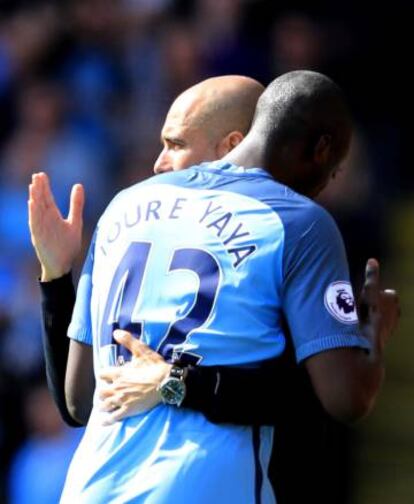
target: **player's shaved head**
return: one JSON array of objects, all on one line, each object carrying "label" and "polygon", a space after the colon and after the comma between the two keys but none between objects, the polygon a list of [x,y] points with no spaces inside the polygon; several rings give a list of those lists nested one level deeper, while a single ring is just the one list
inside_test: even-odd
[{"label": "player's shaved head", "polygon": [[178,96],[172,105],[167,115],[161,134],[161,139],[165,147],[156,162],[154,168],[155,173],[173,170],[180,170],[194,164],[198,164],[204,161],[210,161],[223,157],[241,141],[250,128],[257,101],[264,88],[258,81],[248,77],[236,75],[229,75],[210,78],[191,87]]},{"label": "player's shaved head", "polygon": [[331,135],[335,161],[339,161],[347,152],[351,136],[352,125],[350,114],[341,89],[329,78],[319,73],[310,71],[294,71],[283,75],[273,81],[262,95],[258,101],[254,121],[254,130],[274,140],[269,142],[270,152],[275,149],[282,143],[289,143],[297,138],[307,139],[311,142],[322,135]]},{"label": "player's shaved head", "polygon": [[352,133],[352,125],[350,113],[341,90],[331,79],[317,72],[302,70],[284,74],[273,81],[259,98],[251,129],[246,139],[235,154],[242,153],[242,157],[252,165],[264,166],[272,172],[278,180],[294,188],[300,192],[313,196],[326,184],[329,178],[348,151]]},{"label": "player's shaved head", "polygon": [[193,126],[206,128],[213,134],[220,136],[233,130],[238,130],[245,135],[249,130],[258,99],[264,90],[264,86],[254,79],[244,76],[232,75],[209,78],[199,83],[185,91],[176,99],[170,110],[173,114],[177,109],[186,111],[185,117]]}]

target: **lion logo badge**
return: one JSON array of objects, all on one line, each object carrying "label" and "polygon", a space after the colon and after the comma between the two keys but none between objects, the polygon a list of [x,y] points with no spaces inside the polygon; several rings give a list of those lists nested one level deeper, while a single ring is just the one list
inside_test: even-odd
[{"label": "lion logo badge", "polygon": [[330,314],[339,321],[346,324],[353,324],[358,322],[358,319],[355,301],[351,284],[345,281],[339,281],[330,284],[325,292],[324,301],[325,306]]}]

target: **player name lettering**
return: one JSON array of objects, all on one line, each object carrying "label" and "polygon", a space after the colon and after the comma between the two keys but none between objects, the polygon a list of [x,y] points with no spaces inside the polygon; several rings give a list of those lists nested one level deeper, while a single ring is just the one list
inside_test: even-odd
[{"label": "player name lettering", "polygon": [[257,248],[255,244],[247,244],[243,245],[237,244],[236,240],[250,236],[249,232],[243,228],[243,223],[236,222],[236,217],[229,211],[223,213],[223,207],[210,201],[207,206],[204,213],[198,223],[203,223],[219,237],[226,248],[226,251],[233,256],[233,267],[237,268],[244,260],[254,252]]},{"label": "player name lettering", "polygon": [[221,205],[210,201],[197,212],[191,207],[191,203],[186,207],[187,198],[176,198],[172,203],[159,200],[151,200],[128,209],[123,214],[121,219],[114,222],[110,225],[106,237],[100,245],[102,253],[107,255],[107,246],[115,243],[125,230],[141,223],[169,219],[179,219],[186,210],[194,214],[195,223],[201,224],[211,232],[216,235],[232,258],[232,264],[235,269],[246,260],[257,248],[256,244],[246,243],[246,238],[250,236],[249,232],[233,213],[224,209]]}]

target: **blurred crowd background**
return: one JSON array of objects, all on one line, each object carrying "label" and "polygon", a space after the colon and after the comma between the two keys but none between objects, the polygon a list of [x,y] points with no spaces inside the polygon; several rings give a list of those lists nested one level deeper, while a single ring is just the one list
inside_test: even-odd
[{"label": "blurred crowd background", "polygon": [[86,188],[85,247],[101,211],[119,189],[149,176],[160,148],[160,131],[170,103],[181,91],[207,77],[223,74],[245,74],[267,83],[282,72],[306,68],[322,71],[335,79],[345,89],[357,126],[351,154],[339,176],[319,199],[335,216],[344,235],[356,289],[360,287],[366,258],[373,256],[380,258],[384,283],[400,290],[403,316],[401,326],[387,353],[387,380],[375,413],[347,435],[346,463],[349,474],[347,493],[350,504],[406,504],[414,502],[414,305],[414,180],[409,152],[409,71],[411,34],[409,4],[397,1],[384,6],[352,2],[277,2],[270,0],[71,0],[65,2],[0,0],[0,503],[57,503],[69,459],[82,433],[63,426],[45,387],[41,342],[40,312],[37,279],[40,270],[32,249],[27,224],[27,187],[33,172],[46,171],[51,177],[54,194],[63,213],[67,212],[69,191],[73,183],[82,182]]}]

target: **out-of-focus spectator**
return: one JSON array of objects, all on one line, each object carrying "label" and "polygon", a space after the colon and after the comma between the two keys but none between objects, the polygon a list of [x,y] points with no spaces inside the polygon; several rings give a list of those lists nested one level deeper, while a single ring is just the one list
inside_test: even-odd
[{"label": "out-of-focus spectator", "polygon": [[7,144],[1,159],[0,177],[1,175],[0,199],[4,212],[0,212],[0,231],[9,237],[9,247],[13,250],[14,244],[19,247],[29,246],[27,227],[26,187],[32,173],[41,169],[48,172],[52,181],[58,204],[63,212],[67,212],[68,202],[68,194],[73,183],[82,182],[88,191],[88,203],[86,209],[87,218],[96,217],[102,208],[103,200],[108,193],[108,161],[105,146],[82,134],[81,130],[65,116],[65,103],[63,91],[56,83],[44,81],[35,81],[21,90],[18,105],[18,126]]},{"label": "out-of-focus spectator", "polygon": [[341,229],[347,249],[352,277],[357,292],[360,286],[358,282],[363,278],[363,273],[366,257],[385,257],[385,242],[384,227],[377,224],[384,220],[385,202],[383,196],[378,190],[380,181],[376,178],[370,150],[370,145],[366,140],[362,131],[357,129],[354,134],[350,153],[336,177],[321,194],[317,200],[334,215]]},{"label": "out-of-focus spectator", "polygon": [[7,310],[9,322],[3,336],[0,355],[4,367],[12,374],[25,376],[39,369],[42,363],[41,337],[38,310],[38,294],[35,282],[37,271],[33,258],[27,224],[27,185],[33,172],[43,170],[50,174],[58,204],[63,213],[67,213],[69,192],[73,183],[82,182],[89,193],[85,216],[87,222],[95,223],[98,215],[109,197],[109,169],[106,145],[87,135],[67,115],[64,91],[55,81],[35,80],[20,90],[16,117],[17,125],[0,156],[0,234],[7,237],[7,246],[0,247],[0,268],[13,277],[8,294]]},{"label": "out-of-focus spectator", "polygon": [[82,434],[82,430],[74,429],[70,430],[64,426],[51,399],[46,385],[42,384],[31,388],[25,400],[24,411],[29,434],[28,438],[19,449],[12,462],[9,477],[9,504],[31,504],[35,503],[50,504],[56,504],[59,499],[70,460]]},{"label": "out-of-focus spectator", "polygon": [[130,167],[130,158],[137,159],[137,174],[134,181],[139,181],[144,166],[144,172],[147,176],[157,156],[160,148],[159,132],[162,126],[165,115],[173,99],[184,90],[205,77],[204,61],[201,52],[197,33],[193,25],[188,22],[178,22],[174,18],[167,23],[163,22],[153,27],[156,31],[156,35],[148,33],[136,39],[137,45],[131,45],[126,48],[126,67],[131,80],[131,107],[126,116],[123,136],[125,140],[127,163]]},{"label": "out-of-focus spectator", "polygon": [[42,369],[43,357],[41,338],[41,327],[38,314],[39,294],[33,279],[37,276],[38,266],[34,259],[21,261],[20,267],[13,263],[9,268],[9,273],[13,278],[13,282],[9,285],[7,311],[8,320],[3,332],[0,348],[0,365],[8,374],[16,379],[28,379]]},{"label": "out-of-focus spectator", "polygon": [[[122,91],[123,76],[120,61],[121,42],[123,35],[123,17],[120,3],[107,0],[77,0],[68,4],[67,13],[71,27],[71,47],[59,69],[63,87],[68,93],[68,102],[71,114],[91,124],[97,130],[105,130],[111,120],[111,105]],[[94,133],[89,130],[89,136]]]},{"label": "out-of-focus spectator", "polygon": [[276,20],[272,28],[271,37],[271,44],[272,58],[271,65],[274,73],[279,74],[289,71],[305,68],[316,70],[321,69],[325,59],[324,31],[322,26],[317,24],[309,17],[302,13],[288,13]]},{"label": "out-of-focus spectator", "polygon": [[31,8],[18,9],[13,13],[0,20],[0,144],[7,137],[14,122],[14,98],[17,88],[36,72],[44,65],[47,55],[58,39],[60,30],[60,20],[56,6],[50,2]]},{"label": "out-of-focus spectator", "polygon": [[249,75],[261,80],[266,71],[267,57],[268,52],[264,53],[254,38],[249,38],[245,31],[245,27],[249,24],[244,17],[244,9],[250,2],[243,0],[199,0],[196,4],[194,16],[198,36],[208,75],[233,74]]},{"label": "out-of-focus spectator", "polygon": [[60,19],[55,5],[51,2],[34,8],[28,8],[18,11],[9,18],[0,22],[0,53],[1,57],[0,88],[0,96],[3,89],[18,79],[23,79],[34,71],[41,64],[46,52],[58,35],[60,24]]},{"label": "out-of-focus spectator", "polygon": [[[61,211],[66,213],[70,186],[76,182],[83,182],[86,189],[85,233],[91,233],[100,211],[118,189],[147,177],[159,151],[159,134],[166,112],[173,99],[186,88],[208,76],[234,73],[247,74],[266,83],[280,73],[299,68],[319,70],[333,77],[345,89],[361,127],[354,144],[352,158],[320,201],[334,213],[344,233],[354,279],[363,278],[359,271],[368,255],[385,256],[384,230],[391,227],[392,210],[402,194],[411,197],[413,182],[408,156],[404,159],[404,134],[409,137],[403,121],[407,93],[400,91],[409,80],[399,74],[409,60],[410,16],[403,13],[398,2],[391,10],[377,6],[374,17],[370,8],[350,3],[334,7],[326,2],[306,3],[293,12],[289,3],[270,0],[74,0],[63,2],[48,0],[3,0],[0,11],[0,237],[0,471],[0,475],[5,475],[10,454],[26,433],[18,402],[27,388],[27,380],[42,366],[36,278],[38,271],[33,258],[27,227],[27,187],[32,171],[48,171]],[[30,453],[44,453],[32,439]],[[60,437],[48,436],[48,443]],[[4,409],[12,401],[16,407]]]}]

